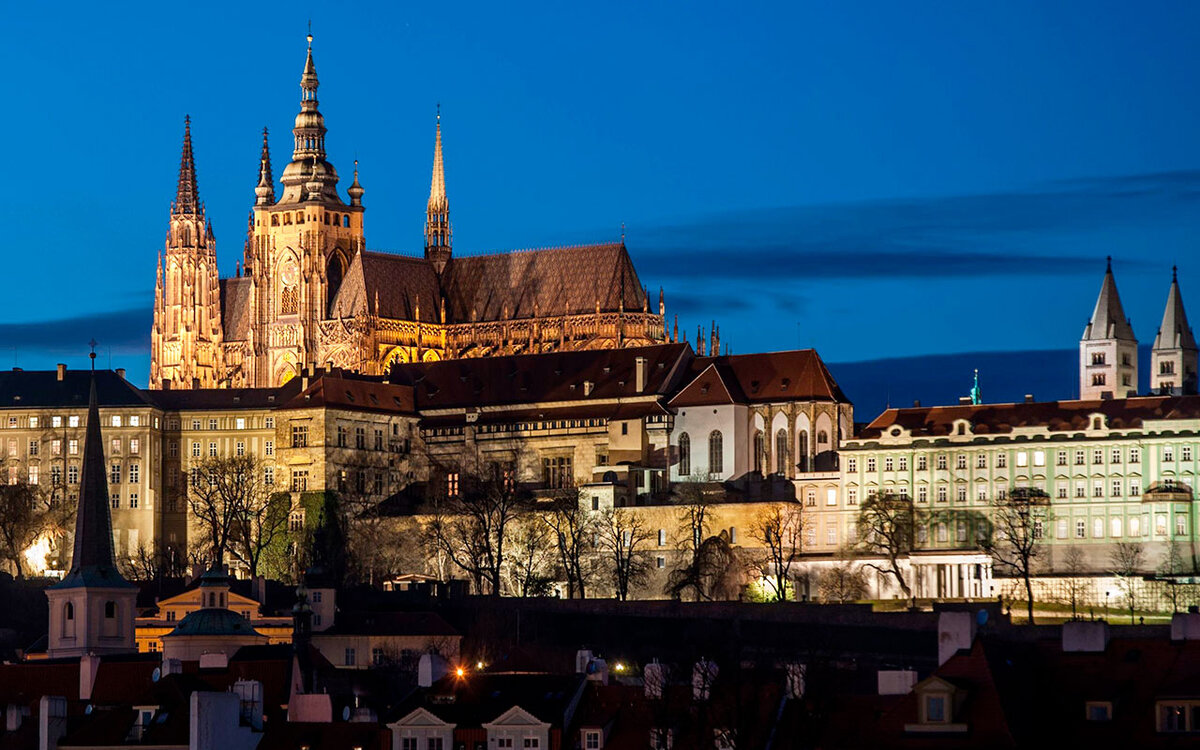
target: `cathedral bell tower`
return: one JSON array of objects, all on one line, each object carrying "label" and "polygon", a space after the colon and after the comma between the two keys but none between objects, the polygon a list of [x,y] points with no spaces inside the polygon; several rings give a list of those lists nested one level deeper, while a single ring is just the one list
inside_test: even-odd
[{"label": "cathedral bell tower", "polygon": [[185,128],[176,197],[171,206],[165,249],[159,256],[156,274],[150,388],[161,388],[169,386],[215,388],[224,377],[220,291],[214,236],[207,220],[204,206],[199,200],[189,118],[185,117]]},{"label": "cathedral bell tower", "polygon": [[310,33],[306,60],[301,80],[301,109],[295,119],[293,156],[281,175],[282,192],[276,199],[265,134],[249,240],[244,257],[245,274],[251,278],[252,386],[263,387],[278,385],[291,378],[305,364],[324,361],[324,353],[318,351],[319,322],[330,317],[332,303],[355,253],[364,249],[362,193],[357,177],[347,192],[351,202],[345,203],[337,192],[338,176],[325,151],[326,126],[318,107],[318,84]]},{"label": "cathedral bell tower", "polygon": [[1130,322],[1125,316],[1113,275],[1110,257],[1095,308],[1080,341],[1080,396],[1081,400],[1123,398],[1138,393],[1137,341]]},{"label": "cathedral bell tower", "polygon": [[1186,316],[1177,279],[1177,270],[1172,268],[1172,280],[1162,321],[1151,352],[1151,392],[1165,395],[1191,395],[1197,392],[1198,347]]}]

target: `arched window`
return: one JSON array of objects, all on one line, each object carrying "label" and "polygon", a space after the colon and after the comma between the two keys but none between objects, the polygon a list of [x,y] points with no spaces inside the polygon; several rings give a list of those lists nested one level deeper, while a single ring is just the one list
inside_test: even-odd
[{"label": "arched window", "polygon": [[762,473],[764,470],[764,439],[762,431],[756,431],[753,440],[753,464],[752,471],[756,471]]},{"label": "arched window", "polygon": [[680,434],[678,441],[679,461],[678,474],[680,477],[691,475],[690,436],[685,432]]},{"label": "arched window", "polygon": [[296,287],[285,287],[281,296],[281,314],[286,315],[296,314],[298,309],[298,297]]},{"label": "arched window", "polygon": [[279,216],[277,215],[272,215],[271,218],[271,226],[279,226]]},{"label": "arched window", "polygon": [[348,215],[344,215],[342,218],[344,228],[350,228],[350,219]]},{"label": "arched window", "polygon": [[809,470],[808,462],[809,452],[809,441],[807,431],[800,431],[798,435],[797,446],[798,453],[797,460],[801,472],[805,472]]},{"label": "arched window", "polygon": [[116,605],[114,601],[105,601],[104,616],[107,619],[112,619],[116,617]]},{"label": "arched window", "polygon": [[336,251],[330,257],[328,262],[326,275],[327,285],[327,310],[332,312],[333,302],[342,282],[344,274],[344,269],[341,257]]},{"label": "arched window", "polygon": [[74,619],[74,608],[72,602],[67,602],[64,607],[64,619],[69,621]]},{"label": "arched window", "polygon": [[718,430],[713,430],[709,436],[709,472],[713,474],[718,474],[723,473],[723,438],[722,433]]},{"label": "arched window", "polygon": [[786,430],[781,428],[777,431],[776,438],[776,473],[786,476],[788,472],[788,452],[789,442]]}]

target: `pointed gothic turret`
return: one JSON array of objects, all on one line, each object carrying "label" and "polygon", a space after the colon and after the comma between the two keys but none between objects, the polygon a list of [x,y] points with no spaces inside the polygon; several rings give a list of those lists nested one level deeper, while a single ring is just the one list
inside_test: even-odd
[{"label": "pointed gothic turret", "polygon": [[202,208],[198,200],[198,189],[190,129],[190,116],[185,115],[185,130],[182,149],[176,196],[171,208],[172,216],[195,216],[201,213]]},{"label": "pointed gothic turret", "polygon": [[1171,283],[1161,325],[1155,339],[1151,355],[1151,391],[1158,393],[1176,395],[1197,393],[1197,367],[1198,353],[1196,341],[1188,322],[1177,280],[1177,269],[1173,267]]},{"label": "pointed gothic turret", "polygon": [[255,191],[257,205],[272,205],[275,201],[272,170],[270,158],[268,129],[263,127],[263,139],[260,160],[259,178]]},{"label": "pointed gothic turret", "polygon": [[152,388],[161,388],[166,380],[187,387],[197,383],[203,387],[216,387],[223,371],[222,327],[220,315],[220,289],[213,231],[199,197],[189,117],[185,117],[185,130],[175,199],[171,202],[169,228],[156,284],[155,304],[151,346],[152,350],[150,384]]},{"label": "pointed gothic turret", "polygon": [[436,123],[435,144],[430,194],[427,206],[427,216],[425,228],[425,257],[433,263],[440,274],[451,257],[452,234],[449,217],[449,210],[445,182],[439,107]]},{"label": "pointed gothic turret", "polygon": [[1093,312],[1080,341],[1080,399],[1122,398],[1136,394],[1138,388],[1137,343],[1130,321],[1124,314],[1112,270],[1111,257],[1109,257],[1100,293]]},{"label": "pointed gothic turret", "polygon": [[121,576],[115,565],[111,516],[94,366],[95,356],[92,352],[93,373],[91,377],[71,567],[63,580],[46,590],[50,608],[50,622],[48,652],[50,658],[80,656],[86,653],[117,653],[135,651],[133,627],[137,588]]}]

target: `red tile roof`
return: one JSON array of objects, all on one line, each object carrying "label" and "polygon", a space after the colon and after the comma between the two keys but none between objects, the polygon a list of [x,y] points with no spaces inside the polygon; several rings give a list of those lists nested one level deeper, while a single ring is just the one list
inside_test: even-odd
[{"label": "red tile roof", "polygon": [[736,403],[745,404],[790,401],[827,401],[850,403],[814,349],[779,352],[695,358],[689,370],[693,378],[669,403],[674,407]]},{"label": "red tile roof", "polygon": [[893,426],[903,427],[915,436],[942,436],[951,434],[955,420],[965,419],[970,422],[973,434],[1006,434],[1018,427],[1045,427],[1051,432],[1081,431],[1088,428],[1090,414],[1103,414],[1110,429],[1141,429],[1147,420],[1193,419],[1200,418],[1200,396],[1151,396],[1125,399],[1057,401],[1047,402],[942,406],[886,410],[860,431],[857,439],[876,439]]}]

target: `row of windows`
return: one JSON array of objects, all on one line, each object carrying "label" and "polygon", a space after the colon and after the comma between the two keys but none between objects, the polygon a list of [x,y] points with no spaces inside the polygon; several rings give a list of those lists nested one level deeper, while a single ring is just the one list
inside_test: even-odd
[{"label": "row of windows", "polygon": [[[128,507],[131,509],[135,509],[139,508],[139,493],[130,493],[128,496]],[[110,502],[112,509],[119,509],[122,507],[121,502],[121,497],[119,493],[110,493]]]},{"label": "row of windows", "polygon": [[[133,427],[142,426],[142,419],[140,415],[130,415],[126,417],[119,415],[111,415],[109,423],[111,427],[121,427],[125,425]],[[45,420],[39,415],[31,415],[23,418],[28,428],[33,429],[41,428],[46,426]],[[7,422],[8,429],[18,429],[21,425],[21,418],[17,416],[8,416]],[[75,428],[81,426],[81,417],[77,415],[68,415],[67,420],[67,426]],[[50,417],[49,425],[56,428],[63,426],[63,416],[55,415]]]},{"label": "row of windows", "polygon": [[[1142,484],[1140,479],[1132,479],[1128,480],[1127,493],[1124,480],[1114,478],[1109,485],[1110,492],[1106,497],[1115,498],[1129,497],[1138,498],[1142,493]],[[1061,499],[1075,498],[1080,499],[1088,497],[1086,482],[1075,482],[1073,496],[1069,491],[1071,486],[1066,482],[1058,482],[1056,486],[1056,498]],[[974,493],[977,501],[986,502],[991,496],[1001,500],[1007,497],[1008,487],[1000,484],[993,488],[987,485],[977,485]],[[1096,479],[1092,484],[1091,498],[1105,498],[1105,481]],[[968,485],[960,484],[955,487],[955,497],[960,502],[966,502],[969,494]],[[947,502],[949,495],[948,485],[942,484],[936,487],[937,502]],[[916,501],[922,503],[929,501],[929,488],[925,485],[918,485]],[[857,505],[857,488],[847,488],[848,505]],[[902,486],[895,492],[905,498],[910,496],[908,487]]]},{"label": "row of windows", "polygon": [[[1117,446],[1108,450],[1109,464],[1127,463],[1140,464],[1140,447],[1129,447],[1126,452]],[[1019,451],[1014,454],[1015,466],[1024,467],[1031,465],[1037,467],[1046,466],[1046,451],[1036,450],[1031,452]],[[908,471],[908,456],[889,456],[884,458],[883,467],[885,471]],[[1008,468],[1009,453],[1005,452],[993,453],[993,467],[998,468]],[[1091,449],[1091,465],[1104,465],[1106,451],[1101,448]],[[1088,452],[1082,448],[1073,451],[1073,464],[1079,466],[1087,465]],[[1178,456],[1181,461],[1192,461],[1194,455],[1192,446],[1179,446]],[[1162,461],[1169,462],[1176,460],[1175,446],[1163,446],[1161,451]],[[1056,452],[1056,466],[1069,466],[1070,451],[1061,450]],[[955,459],[955,469],[967,469],[970,462],[967,454],[956,454]],[[988,468],[987,452],[975,454],[974,467],[980,469]],[[935,456],[936,469],[947,469],[949,461],[947,454],[939,454]],[[927,455],[918,455],[915,460],[917,471],[928,470]],[[878,469],[877,457],[866,457],[866,471],[873,472]],[[848,457],[847,467],[850,472],[858,471],[858,457]]]},{"label": "row of windows", "polygon": [[[110,485],[122,483],[122,463],[115,462],[110,465],[109,480]],[[128,484],[136,484],[140,483],[140,464],[136,463],[132,463],[128,465]]]},{"label": "row of windows", "polygon": [[[248,421],[246,417],[235,417],[233,420],[233,428],[237,430],[243,430],[247,429]],[[167,429],[171,431],[178,431],[180,428],[180,420],[176,418],[167,419]],[[220,418],[207,418],[207,430],[213,430],[220,429]],[[273,429],[275,425],[275,421],[273,416],[268,416],[263,418],[263,428],[268,429]],[[203,420],[199,418],[193,418],[190,423],[192,431],[200,431],[202,428]]]},{"label": "row of windows", "polygon": [[[202,456],[202,443],[194,440],[191,444],[191,456],[195,458]],[[240,457],[246,455],[246,445],[244,441],[236,441],[234,449],[235,455]],[[208,443],[207,455],[216,458],[219,454],[217,442],[213,441]],[[269,456],[274,456],[274,440],[264,441],[264,455]],[[169,444],[168,452],[171,457],[176,457],[178,454],[178,444],[173,441]]]},{"label": "row of windows", "polygon": [[[292,225],[294,220],[295,224],[305,224],[305,211],[297,211],[293,212],[283,212],[271,214],[270,226]],[[350,228],[350,216],[346,214],[332,214],[324,211],[323,218],[323,224]],[[306,147],[312,148],[316,146],[317,139],[305,140]]]}]

